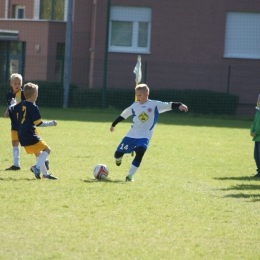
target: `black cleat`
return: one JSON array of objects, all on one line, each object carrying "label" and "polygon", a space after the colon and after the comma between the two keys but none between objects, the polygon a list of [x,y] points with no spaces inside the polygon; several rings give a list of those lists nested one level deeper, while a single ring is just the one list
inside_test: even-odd
[{"label": "black cleat", "polygon": [[18,166],[12,165],[11,167],[4,169],[7,171],[16,171],[22,169]]},{"label": "black cleat", "polygon": [[43,175],[42,178],[50,179],[55,180],[59,179],[58,178],[49,174],[47,175]]},{"label": "black cleat", "polygon": [[128,175],[128,177],[127,175],[125,181],[128,182],[134,182],[133,177],[132,175]]},{"label": "black cleat", "polygon": [[35,176],[37,179],[41,179],[40,174],[40,169],[36,168],[36,165],[35,165],[30,168],[31,172],[33,172]]}]

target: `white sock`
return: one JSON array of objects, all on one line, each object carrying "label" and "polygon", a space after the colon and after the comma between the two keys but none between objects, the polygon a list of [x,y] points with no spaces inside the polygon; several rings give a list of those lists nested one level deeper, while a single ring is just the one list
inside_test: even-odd
[{"label": "white sock", "polygon": [[137,167],[132,164],[127,176],[132,175],[134,175],[138,168],[139,167]]},{"label": "white sock", "polygon": [[14,146],[13,149],[13,156],[14,166],[20,167],[20,147],[18,146]]},{"label": "white sock", "polygon": [[41,169],[42,166],[45,162],[48,155],[48,153],[44,151],[42,152],[41,153],[37,161],[36,166],[38,169]]},{"label": "white sock", "polygon": [[[40,169],[43,175],[48,175],[48,172],[44,162]],[[39,157],[36,157],[36,165],[39,159]]]}]

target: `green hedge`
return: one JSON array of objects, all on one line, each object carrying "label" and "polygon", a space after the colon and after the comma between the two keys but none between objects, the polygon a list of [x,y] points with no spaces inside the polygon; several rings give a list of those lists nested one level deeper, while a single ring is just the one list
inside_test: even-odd
[{"label": "green hedge", "polygon": [[9,84],[5,84],[3,83],[1,84],[0,85],[0,102],[1,102],[0,104],[6,106],[7,104],[6,98],[6,94],[11,90],[11,88]]},{"label": "green hedge", "polygon": [[[152,90],[149,96],[150,99],[158,100],[163,101],[179,101],[184,103],[188,106],[191,113],[205,114],[226,115],[235,115],[239,100],[238,96],[224,93],[220,93],[211,91],[203,90]],[[70,105],[71,107],[88,108],[102,108],[103,103],[102,102],[102,89],[88,89],[86,90],[76,90],[73,94],[72,102]],[[105,95],[106,96],[105,103],[105,107],[113,107],[121,110],[125,108],[131,104],[134,100],[134,90],[128,89],[107,89]]]},{"label": "green hedge", "polygon": [[[239,100],[238,96],[230,94],[210,91],[206,90],[191,90],[159,89],[157,90],[151,90],[149,98],[151,99],[163,101],[179,101],[184,103],[188,106],[190,113],[223,115],[235,115]],[[71,85],[70,88],[69,103],[69,107],[74,108],[100,108],[113,107],[121,110],[130,105],[134,100],[134,89],[114,89],[108,88],[104,93],[103,89],[79,89],[76,85]],[[41,107],[63,107],[63,83],[37,81],[33,81],[34,83],[39,85],[39,94],[37,104]],[[1,99],[1,104],[6,105],[6,93],[12,88],[7,84],[2,84],[0,89]]]},{"label": "green hedge", "polygon": [[[63,100],[64,96],[63,85],[62,83],[53,82],[39,81],[32,81],[33,83],[38,85],[39,86],[39,90],[37,102],[36,102],[39,107],[56,107],[58,108],[63,107]],[[1,103],[2,105],[6,105],[6,94],[12,89],[9,84],[1,84],[0,87]],[[71,104],[71,97],[73,96],[72,93],[78,88],[74,85],[70,85],[70,96],[69,101]],[[31,81],[27,81],[25,82],[29,82]]]},{"label": "green hedge", "polygon": [[152,99],[164,100],[169,101],[179,101],[185,104],[189,107],[189,112],[194,113],[204,114],[227,115],[235,115],[239,102],[239,96],[220,92],[216,92],[207,90],[157,90],[151,92],[150,97]]},{"label": "green hedge", "polygon": [[[32,82],[36,84],[39,86],[39,90],[37,102],[36,102],[39,107],[59,107],[57,108],[63,107],[64,92],[63,89],[63,83],[52,82],[38,81],[34,81]],[[78,88],[76,86],[71,84],[70,86],[69,103],[71,102],[72,93]]]}]

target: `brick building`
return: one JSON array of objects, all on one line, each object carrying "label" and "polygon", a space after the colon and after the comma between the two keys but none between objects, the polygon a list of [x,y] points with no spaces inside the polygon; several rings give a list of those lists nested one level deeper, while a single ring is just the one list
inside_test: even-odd
[{"label": "brick building", "polygon": [[[238,114],[247,114],[247,105],[251,107],[260,91],[259,82],[260,60],[260,2],[256,0],[227,1],[199,0],[124,0],[73,0],[73,7],[72,46],[71,57],[71,82],[82,88],[101,88],[105,83],[108,88],[128,88],[133,87],[134,81],[133,69],[138,55],[142,56],[143,79],[151,88],[204,89],[230,93],[238,95],[240,105]],[[67,10],[69,0],[1,0],[0,5],[0,82],[7,82],[11,72],[20,72],[26,80],[62,81],[64,70],[64,57],[66,33]]]}]

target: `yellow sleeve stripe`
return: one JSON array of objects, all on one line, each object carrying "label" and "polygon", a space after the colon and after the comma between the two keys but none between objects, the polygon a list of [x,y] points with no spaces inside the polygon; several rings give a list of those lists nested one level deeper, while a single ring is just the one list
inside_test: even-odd
[{"label": "yellow sleeve stripe", "polygon": [[16,103],[18,104],[22,101],[21,98],[21,90],[19,90],[15,95]]},{"label": "yellow sleeve stripe", "polygon": [[36,126],[39,125],[42,121],[42,119],[38,119],[40,120],[37,120],[33,122],[35,126],[36,124]]}]

